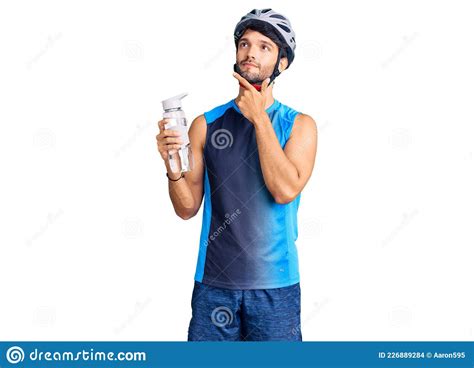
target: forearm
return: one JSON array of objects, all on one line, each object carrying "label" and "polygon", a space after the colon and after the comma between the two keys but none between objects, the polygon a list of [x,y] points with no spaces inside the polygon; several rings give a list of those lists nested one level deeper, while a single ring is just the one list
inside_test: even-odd
[{"label": "forearm", "polygon": [[299,179],[299,174],[296,168],[287,157],[281,147],[272,125],[271,121],[266,113],[254,123],[260,163],[266,186],[277,202],[286,201],[294,195],[295,185]]},{"label": "forearm", "polygon": [[[186,178],[182,178],[176,181],[168,180],[168,186],[170,198],[172,202],[175,211],[177,215],[184,219],[191,217],[194,210],[194,200],[191,189],[186,181]],[[180,174],[174,173],[171,170],[169,163],[166,163],[166,167],[168,175],[171,179],[175,179],[179,178]]]}]

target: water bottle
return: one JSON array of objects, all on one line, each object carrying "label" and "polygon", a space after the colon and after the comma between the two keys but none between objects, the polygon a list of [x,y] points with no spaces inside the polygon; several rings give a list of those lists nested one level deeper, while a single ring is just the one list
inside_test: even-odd
[{"label": "water bottle", "polygon": [[193,157],[190,143],[187,131],[187,122],[184,111],[181,108],[181,99],[188,95],[186,93],[181,94],[162,101],[164,111],[163,118],[167,121],[164,126],[166,130],[175,130],[180,132],[183,142],[180,148],[177,150],[168,151],[168,159],[172,172],[179,173],[191,171],[193,167]]}]

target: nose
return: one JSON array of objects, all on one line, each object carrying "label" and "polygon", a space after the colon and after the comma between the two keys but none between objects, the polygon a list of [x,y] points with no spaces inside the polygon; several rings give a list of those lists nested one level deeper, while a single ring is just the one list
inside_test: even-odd
[{"label": "nose", "polygon": [[251,45],[247,50],[247,60],[251,62],[253,62],[255,61],[256,51],[256,47],[255,45]]}]

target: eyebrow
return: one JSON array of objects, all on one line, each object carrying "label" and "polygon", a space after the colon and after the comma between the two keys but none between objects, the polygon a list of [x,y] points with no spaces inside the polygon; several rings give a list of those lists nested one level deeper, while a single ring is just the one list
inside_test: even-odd
[{"label": "eyebrow", "polygon": [[[263,40],[259,40],[260,43],[265,44],[269,46],[273,47],[273,45],[267,41]],[[241,38],[239,41],[239,44],[242,40],[243,41],[249,42],[249,39],[245,38]]]}]

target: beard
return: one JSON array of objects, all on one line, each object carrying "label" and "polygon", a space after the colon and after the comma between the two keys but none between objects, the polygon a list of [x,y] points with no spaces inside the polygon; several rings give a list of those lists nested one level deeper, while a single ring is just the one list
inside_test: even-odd
[{"label": "beard", "polygon": [[242,62],[247,62],[247,60],[235,64],[235,71],[244,78],[251,84],[256,84],[260,85],[266,78],[270,77],[273,71],[273,67],[262,68],[261,65],[254,63],[257,65],[258,71],[259,72],[252,72],[240,69],[240,65],[244,63]]}]

